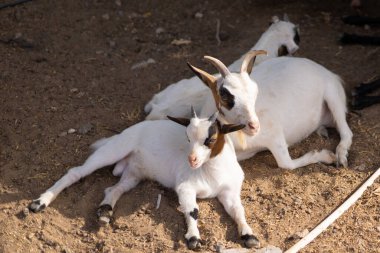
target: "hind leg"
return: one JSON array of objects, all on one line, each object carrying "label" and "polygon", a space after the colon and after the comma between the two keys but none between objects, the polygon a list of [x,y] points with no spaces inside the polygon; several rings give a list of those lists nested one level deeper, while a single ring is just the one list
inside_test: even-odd
[{"label": "hind leg", "polygon": [[78,181],[82,178],[90,174],[96,170],[108,165],[110,165],[118,161],[127,155],[128,151],[123,150],[116,147],[114,143],[109,142],[95,151],[85,162],[82,166],[71,168],[68,172],[43,194],[41,194],[39,198],[32,201],[29,206],[29,209],[34,212],[38,212],[42,210],[50,204],[57,196],[60,192],[74,183]]},{"label": "hind leg", "polygon": [[302,156],[296,159],[292,159],[289,154],[288,147],[284,138],[282,135],[278,135],[275,139],[272,139],[272,142],[268,148],[274,156],[279,167],[286,169],[294,169],[305,166],[311,164],[320,162],[328,164],[334,163],[336,161],[336,157],[333,152],[324,149],[319,151],[316,150],[309,152]]},{"label": "hind leg", "polygon": [[123,159],[116,163],[116,164],[112,173],[113,173],[114,176],[121,176],[123,172],[126,168],[128,164],[128,160],[129,159],[125,158]]},{"label": "hind leg", "polygon": [[105,196],[98,209],[97,213],[99,221],[105,224],[109,223],[111,221],[114,207],[117,201],[121,196],[124,193],[130,190],[136,186],[141,180],[135,176],[126,169],[124,171],[120,180],[115,186],[109,187],[105,190]]},{"label": "hind leg", "polygon": [[337,165],[340,164],[347,168],[348,162],[347,158],[348,156],[348,152],[351,146],[352,142],[353,133],[350,129],[346,120],[346,103],[344,89],[340,86],[331,86],[336,88],[328,91],[325,98],[329,109],[335,123],[336,128],[340,135],[341,139],[336,149]]}]

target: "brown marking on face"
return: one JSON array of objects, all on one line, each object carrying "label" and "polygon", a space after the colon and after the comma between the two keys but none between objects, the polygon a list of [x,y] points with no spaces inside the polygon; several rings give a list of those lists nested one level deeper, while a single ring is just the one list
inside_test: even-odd
[{"label": "brown marking on face", "polygon": [[225,107],[226,109],[230,110],[234,107],[235,103],[235,99],[234,95],[233,95],[228,91],[229,90],[225,88],[224,89],[223,84],[219,90],[219,94],[218,98],[220,102],[221,106]]},{"label": "brown marking on face", "polygon": [[216,156],[221,152],[223,148],[225,143],[224,134],[220,132],[220,123],[216,120],[209,128],[208,132],[208,136],[205,140],[204,145],[208,147],[211,151],[210,158],[212,158]]},{"label": "brown marking on face", "polygon": [[285,56],[289,55],[289,53],[286,46],[284,45],[283,45],[279,47],[278,50],[278,54],[279,58],[281,56]]},{"label": "brown marking on face", "polygon": [[[210,126],[209,131],[209,137],[205,140],[205,145],[211,149],[210,159],[216,156],[221,153],[225,144],[225,134],[231,133],[242,129],[246,126],[242,124],[228,124],[221,126],[220,122],[217,120]],[[206,143],[207,139],[212,139],[213,141],[208,143],[208,145],[206,145]]]}]

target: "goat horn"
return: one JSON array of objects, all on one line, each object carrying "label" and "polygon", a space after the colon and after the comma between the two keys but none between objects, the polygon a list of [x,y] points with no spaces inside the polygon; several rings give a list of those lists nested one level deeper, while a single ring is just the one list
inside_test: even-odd
[{"label": "goat horn", "polygon": [[192,118],[197,118],[197,116],[193,106],[191,106],[191,112]]},{"label": "goat horn", "polygon": [[219,60],[213,57],[209,56],[204,56],[204,59],[208,62],[210,63],[219,71],[223,78],[224,78],[231,73],[230,72],[226,66]]},{"label": "goat horn", "polygon": [[241,67],[241,73],[246,72],[249,74],[251,73],[255,60],[257,55],[263,54],[267,55],[267,51],[263,50],[254,50],[256,51],[252,51],[248,53],[247,53],[243,60]]}]

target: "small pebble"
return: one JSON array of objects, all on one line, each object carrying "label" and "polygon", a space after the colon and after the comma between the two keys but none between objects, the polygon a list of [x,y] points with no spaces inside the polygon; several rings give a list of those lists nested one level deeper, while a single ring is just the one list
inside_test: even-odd
[{"label": "small pebble", "polygon": [[61,137],[63,137],[67,135],[67,132],[62,132],[58,135]]},{"label": "small pebble", "polygon": [[197,12],[196,14],[195,12],[195,18],[199,19],[203,18],[203,14],[201,12]]},{"label": "small pebble", "polygon": [[366,164],[362,164],[357,166],[356,167],[355,165],[354,170],[361,171],[365,171],[366,169]]},{"label": "small pebble", "polygon": [[166,31],[165,30],[165,29],[161,27],[158,27],[155,32],[157,33],[155,34],[160,34]]},{"label": "small pebble", "polygon": [[67,131],[68,134],[72,134],[76,132],[76,130],[72,128]]},{"label": "small pebble", "polygon": [[28,208],[24,208],[22,212],[23,216],[26,217],[29,215],[29,209]]},{"label": "small pebble", "polygon": [[269,245],[265,247],[257,250],[257,251],[254,252],[256,253],[280,253],[284,252],[279,248],[271,245]]},{"label": "small pebble", "polygon": [[120,7],[122,5],[121,0],[115,0],[115,4]]},{"label": "small pebble", "polygon": [[109,40],[109,45],[112,49],[113,48],[116,46],[116,42],[111,40],[110,42]]},{"label": "small pebble", "polygon": [[102,17],[104,20],[109,20],[110,18],[109,14],[107,13],[105,14],[103,14]]},{"label": "small pebble", "polygon": [[94,129],[94,125],[90,123],[85,123],[87,124],[84,124],[78,128],[78,133],[81,134],[85,134],[89,132]]}]

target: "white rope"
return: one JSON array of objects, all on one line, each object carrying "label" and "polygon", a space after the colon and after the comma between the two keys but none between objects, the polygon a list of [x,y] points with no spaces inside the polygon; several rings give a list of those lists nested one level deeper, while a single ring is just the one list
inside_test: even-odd
[{"label": "white rope", "polygon": [[359,199],[367,188],[372,185],[375,180],[379,177],[380,173],[380,167],[352,194],[341,206],[340,206],[324,220],[308,234],[289,249],[284,253],[296,253],[307,245],[312,241],[320,234],[330,225],[338,218],[352,205]]}]

